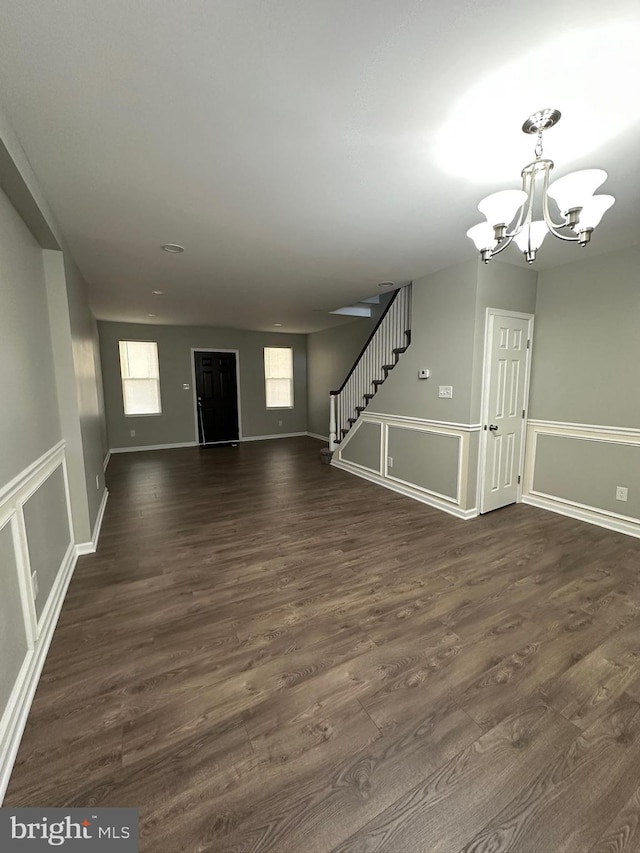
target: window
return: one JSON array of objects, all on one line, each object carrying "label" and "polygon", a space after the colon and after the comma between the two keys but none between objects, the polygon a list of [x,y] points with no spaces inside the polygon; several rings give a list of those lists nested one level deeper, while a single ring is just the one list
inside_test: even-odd
[{"label": "window", "polygon": [[158,352],[157,343],[152,341],[119,341],[120,362],[124,407],[124,415],[152,415],[161,413]]},{"label": "window", "polygon": [[289,347],[264,347],[266,408],[293,408],[293,350]]}]

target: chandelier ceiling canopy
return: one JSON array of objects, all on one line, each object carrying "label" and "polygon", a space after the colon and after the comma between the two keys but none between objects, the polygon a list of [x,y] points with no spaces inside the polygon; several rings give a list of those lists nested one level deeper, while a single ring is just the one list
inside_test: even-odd
[{"label": "chandelier ceiling canopy", "polygon": [[[521,172],[522,190],[503,190],[489,195],[478,204],[478,209],[486,217],[485,221],[469,229],[466,234],[474,243],[485,263],[514,242],[524,254],[528,263],[532,264],[546,235],[550,232],[561,240],[580,243],[583,247],[590,241],[592,232],[615,200],[611,195],[593,195],[607,178],[607,173],[600,169],[588,169],[570,173],[550,184],[550,173],[554,166],[553,161],[543,158],[542,134],[560,120],[561,113],[554,109],[544,109],[530,116],[522,126],[523,133],[537,134],[534,161],[525,166]],[[553,200],[562,221],[556,222],[552,216],[549,199]]]}]

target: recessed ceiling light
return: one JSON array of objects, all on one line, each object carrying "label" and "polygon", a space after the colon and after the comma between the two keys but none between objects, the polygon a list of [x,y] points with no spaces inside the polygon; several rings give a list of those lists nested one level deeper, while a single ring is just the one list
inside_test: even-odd
[{"label": "recessed ceiling light", "polygon": [[276,327],[280,327],[283,325],[280,323],[274,323],[273,325]]},{"label": "recessed ceiling light", "polygon": [[158,316],[154,313],[148,313],[147,316],[150,317],[155,317]]},{"label": "recessed ceiling light", "polygon": [[161,246],[163,251],[170,253],[181,253],[185,251],[184,247],[177,244],[165,244]]},{"label": "recessed ceiling light", "polygon": [[153,290],[152,293],[154,295],[164,295],[165,293],[165,291],[159,290]]},{"label": "recessed ceiling light", "polygon": [[383,281],[378,283],[378,287],[389,287],[394,286],[394,282],[392,281]]}]

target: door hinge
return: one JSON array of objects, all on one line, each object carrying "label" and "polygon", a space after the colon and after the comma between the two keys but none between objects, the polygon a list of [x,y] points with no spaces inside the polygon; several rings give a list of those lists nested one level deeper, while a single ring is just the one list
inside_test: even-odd
[{"label": "door hinge", "polygon": [[521,481],[521,475],[518,475],[517,482],[519,485]]},{"label": "door hinge", "polygon": [[525,416],[525,409],[523,409],[522,412],[522,417],[524,420]]},{"label": "door hinge", "polygon": [[525,348],[530,349],[530,344],[531,342],[529,338],[527,341],[527,347]]}]

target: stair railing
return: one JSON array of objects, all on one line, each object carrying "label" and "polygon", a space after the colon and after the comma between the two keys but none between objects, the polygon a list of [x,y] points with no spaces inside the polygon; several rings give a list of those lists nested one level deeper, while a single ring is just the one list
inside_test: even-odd
[{"label": "stair railing", "polygon": [[411,284],[397,289],[339,389],[330,391],[329,449],[333,451],[359,416],[397,361],[399,354],[408,346],[411,321]]}]

